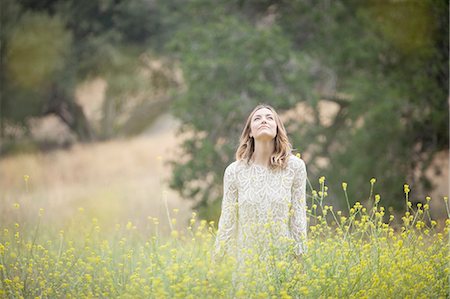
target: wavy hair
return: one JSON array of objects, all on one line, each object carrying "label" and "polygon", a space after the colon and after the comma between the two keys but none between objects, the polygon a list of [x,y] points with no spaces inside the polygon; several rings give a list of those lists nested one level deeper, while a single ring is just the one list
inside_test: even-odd
[{"label": "wavy hair", "polygon": [[240,137],[240,143],[236,152],[236,160],[244,160],[249,164],[255,150],[255,142],[253,137],[250,137],[251,129],[251,121],[256,111],[263,108],[267,108],[273,113],[275,121],[277,125],[277,132],[274,141],[274,151],[270,158],[270,168],[275,169],[285,168],[287,166],[287,162],[292,150],[292,147],[289,141],[285,127],[274,108],[269,105],[264,104],[260,104],[253,109],[248,118]]}]

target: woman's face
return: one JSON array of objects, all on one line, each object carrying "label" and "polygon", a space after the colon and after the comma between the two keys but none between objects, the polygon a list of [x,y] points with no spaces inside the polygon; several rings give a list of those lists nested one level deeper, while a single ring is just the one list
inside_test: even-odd
[{"label": "woman's face", "polygon": [[274,139],[277,133],[277,125],[275,120],[275,116],[271,110],[266,108],[261,108],[256,111],[252,117],[250,127],[251,131],[250,136],[260,140],[270,140]]}]

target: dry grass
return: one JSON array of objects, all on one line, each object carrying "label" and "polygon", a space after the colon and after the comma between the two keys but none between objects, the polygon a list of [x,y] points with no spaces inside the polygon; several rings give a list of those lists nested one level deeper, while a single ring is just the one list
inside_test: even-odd
[{"label": "dry grass", "polygon": [[[43,208],[51,225],[65,225],[79,208],[83,208],[87,215],[95,215],[104,226],[114,226],[115,222],[131,221],[136,224],[146,222],[148,216],[161,218],[162,227],[167,219],[163,197],[167,198],[169,210],[176,207],[180,209],[178,218],[187,219],[190,215],[189,203],[180,199],[173,191],[169,190],[166,183],[170,170],[164,161],[173,157],[177,141],[174,136],[174,129],[153,131],[147,136],[84,145],[78,144],[67,150],[58,150],[46,153],[34,154],[24,154],[0,159],[0,216],[3,222],[10,220],[6,214],[6,207],[18,202],[30,215]],[[24,174],[29,176],[28,183],[24,179]]]}]

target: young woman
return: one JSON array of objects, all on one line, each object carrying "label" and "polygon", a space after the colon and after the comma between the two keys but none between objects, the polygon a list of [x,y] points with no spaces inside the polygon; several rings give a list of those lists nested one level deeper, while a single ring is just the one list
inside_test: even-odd
[{"label": "young woman", "polygon": [[302,160],[291,153],[291,147],[284,126],[275,110],[270,105],[259,105],[250,113],[240,138],[240,144],[236,153],[236,161],[232,163],[226,168],[224,176],[224,189],[221,213],[214,254],[216,261],[226,254],[234,256],[240,264],[246,260],[255,258],[264,260],[269,256],[275,254],[275,258],[292,257],[298,257],[305,251],[306,232],[307,228],[305,191],[307,174],[305,164]]}]

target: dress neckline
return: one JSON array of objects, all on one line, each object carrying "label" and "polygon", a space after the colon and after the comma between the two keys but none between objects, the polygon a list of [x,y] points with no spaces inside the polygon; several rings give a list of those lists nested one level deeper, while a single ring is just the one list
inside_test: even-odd
[{"label": "dress neckline", "polygon": [[256,163],[252,162],[248,165],[251,167],[257,168],[260,169],[267,171],[270,171],[270,168]]}]

